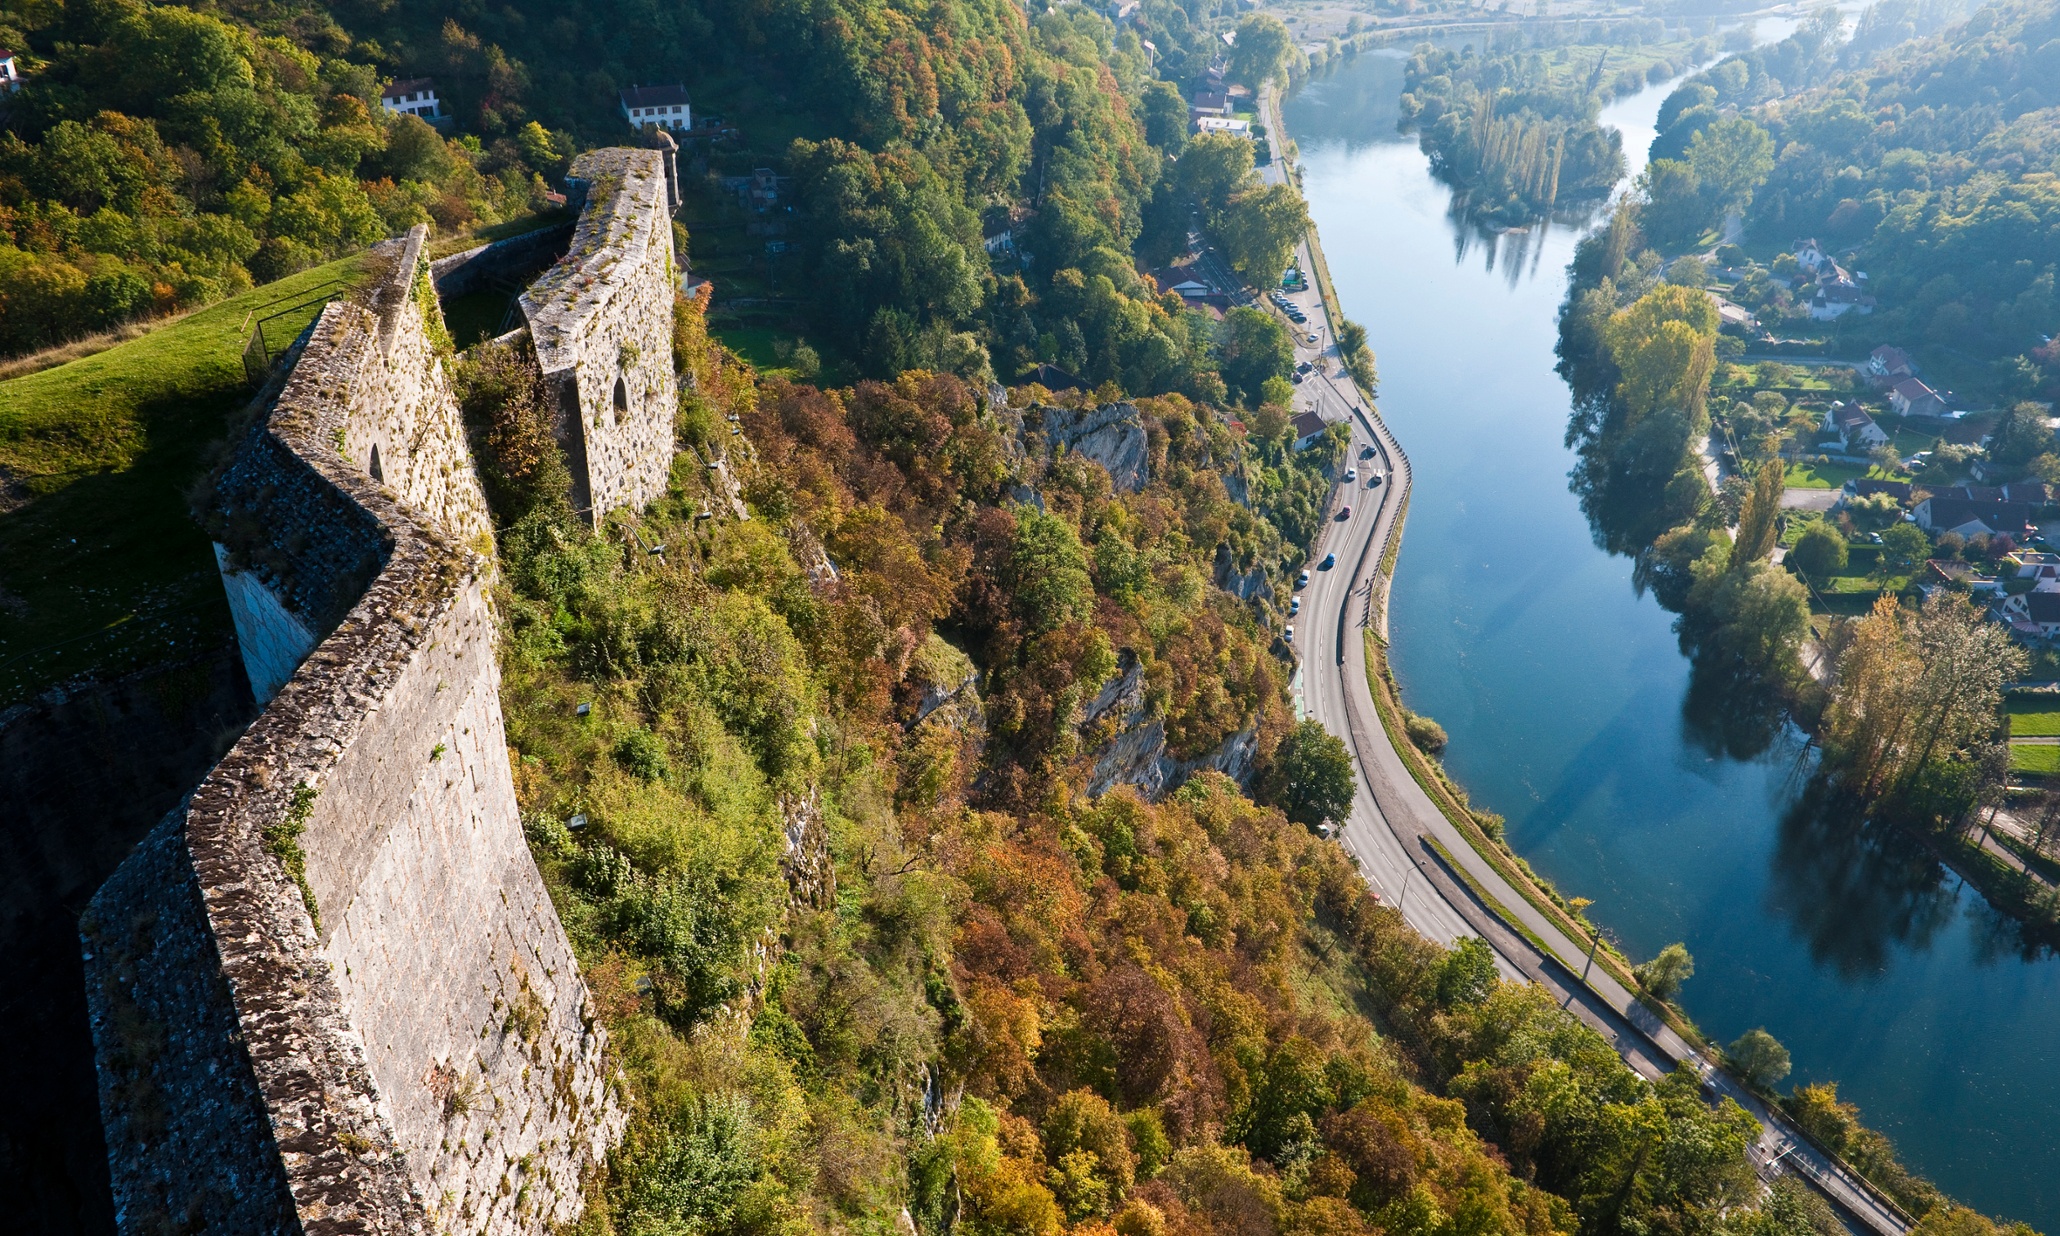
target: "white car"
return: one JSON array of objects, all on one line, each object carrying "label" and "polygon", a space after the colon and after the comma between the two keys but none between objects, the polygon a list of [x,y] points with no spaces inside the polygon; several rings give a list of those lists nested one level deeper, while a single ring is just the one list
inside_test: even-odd
[{"label": "white car", "polygon": [[1349,483],[1356,482],[1358,476],[1356,467],[1349,467],[1345,474],[1345,481]]},{"label": "white car", "polygon": [[1292,616],[1298,615],[1301,604],[1301,597],[1293,597],[1290,602],[1289,615]]},{"label": "white car", "polygon": [[1299,588],[1305,587],[1309,584],[1311,576],[1308,570],[1304,569],[1299,574],[1296,586]]},{"label": "white car", "polygon": [[1294,628],[1292,624],[1285,626],[1283,638],[1286,643],[1292,644],[1294,639]]}]

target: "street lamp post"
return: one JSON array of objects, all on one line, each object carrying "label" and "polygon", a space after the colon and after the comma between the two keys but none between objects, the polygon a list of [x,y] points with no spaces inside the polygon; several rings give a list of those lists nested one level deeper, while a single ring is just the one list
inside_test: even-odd
[{"label": "street lamp post", "polygon": [[[1590,924],[1591,942],[1582,974],[1582,982],[1586,982],[1591,971],[1594,956],[1599,947],[1600,931]],[[1571,898],[1569,904],[1578,918],[1584,915],[1587,908],[1595,904],[1593,900],[1585,897]]]}]

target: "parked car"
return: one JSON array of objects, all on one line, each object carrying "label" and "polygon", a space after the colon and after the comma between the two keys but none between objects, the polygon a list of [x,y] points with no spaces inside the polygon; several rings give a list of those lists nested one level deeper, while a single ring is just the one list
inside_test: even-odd
[{"label": "parked car", "polygon": [[1289,611],[1290,616],[1298,615],[1301,604],[1301,597],[1292,597],[1290,603]]},{"label": "parked car", "polygon": [[[1336,561],[1335,552],[1327,554],[1320,564],[1318,569],[1327,571],[1334,567]],[[1306,583],[1309,574],[1305,571],[1303,575],[1304,582]]]},{"label": "parked car", "polygon": [[1285,627],[1283,636],[1284,642],[1292,644],[1294,639],[1294,628],[1291,623]]},{"label": "parked car", "polygon": [[[1298,577],[1296,587],[1301,588],[1306,587],[1309,583],[1311,578],[1311,574],[1309,570],[1305,569],[1300,572]],[[1326,561],[1326,567],[1329,561]]]}]

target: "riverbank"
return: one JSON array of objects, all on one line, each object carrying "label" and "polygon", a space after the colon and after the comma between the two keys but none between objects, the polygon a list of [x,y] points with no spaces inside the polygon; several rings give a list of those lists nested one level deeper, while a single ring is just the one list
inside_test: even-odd
[{"label": "riverbank", "polygon": [[[1446,773],[1443,765],[1433,770],[1427,762],[1412,767],[1408,777],[1416,784],[1411,788],[1440,806],[1440,813],[1450,828],[1465,839],[1449,857],[1455,868],[1470,856],[1457,851],[1471,851],[1471,857],[1491,868],[1491,876],[1512,890],[1506,899],[1500,898],[1483,882],[1476,892],[1486,889],[1489,894],[1480,900],[1499,900],[1503,919],[1520,919],[1524,913],[1535,913],[1556,933],[1568,941],[1567,950],[1576,956],[1576,977],[1585,961],[1572,942],[1578,940],[1584,947],[1594,939],[1593,931],[1580,931],[1580,927],[1557,898],[1557,892],[1546,892],[1538,884],[1549,884],[1550,879],[1537,872],[1537,880],[1521,880],[1522,872],[1531,869],[1531,862],[1521,858],[1518,846],[1491,840],[1473,813],[1473,804],[1479,795],[1468,795],[1461,787],[1464,781],[1472,781],[1462,773]],[[1382,739],[1407,763],[1412,750],[1399,729],[1401,719],[1400,684],[1395,671],[1388,663],[1388,650],[1383,639],[1368,639],[1362,653],[1367,656],[1364,687],[1380,707],[1378,721]],[[1535,238],[1550,242],[1553,237],[1553,229],[1546,228],[1537,230],[1537,237],[1517,237],[1512,244],[1512,237],[1505,237],[1501,248],[1491,240],[1484,244],[1487,251],[1487,271],[1499,273],[1494,282],[1505,282],[1511,288],[1522,286],[1523,270],[1537,270],[1542,253],[1529,247]],[[1376,556],[1378,567],[1369,580],[1375,595],[1368,595],[1368,625],[1384,638],[1393,602],[1389,593],[1401,551],[1401,519],[1397,517],[1393,531]],[[1450,281],[1450,274],[1431,274],[1426,278],[1382,278],[1378,284],[1382,290],[1380,297],[1387,307],[1408,306],[1404,313],[1413,313],[1420,299],[1432,288]],[[1331,253],[1323,253],[1323,246],[1313,234],[1310,249],[1310,268],[1331,319],[1341,319],[1341,288]],[[1381,253],[1409,253],[1419,255],[1429,250],[1427,246],[1393,234],[1392,229],[1383,229],[1367,218],[1354,218],[1352,227],[1347,227],[1347,235],[1379,235]],[[1451,383],[1441,383],[1429,397],[1439,406],[1434,413],[1430,405],[1415,411],[1415,422],[1445,426],[1452,421],[1452,413],[1443,406],[1453,400]],[[1281,136],[1282,155],[1294,160],[1299,178],[1308,186],[1308,166],[1304,161],[1304,151],[1297,140],[1288,140],[1288,128],[1281,120],[1281,115],[1269,107],[1269,123]],[[1437,521],[1447,521],[1454,497],[1470,503],[1495,490],[1482,490],[1476,484],[1460,490],[1442,487],[1434,504]],[[1708,1051],[1708,1041],[1695,1032],[1695,1026],[1682,1009],[1679,1013],[1679,1025],[1693,1035],[1693,1046],[1689,1046],[1689,1036],[1683,1035],[1670,1018],[1661,1025],[1680,1039],[1687,1050],[1684,1055],[1699,1055]],[[1628,956],[1619,953],[1615,958],[1603,953],[1596,967],[1608,974],[1612,984],[1630,988],[1624,982]],[[1484,556],[1490,548],[1503,548],[1499,541],[1490,540],[1458,552],[1458,556],[1445,556],[1437,563],[1440,570],[1449,559],[1464,562]],[[1482,313],[1470,324],[1474,334],[1466,338],[1496,338],[1496,313]],[[1451,250],[1440,247],[1463,261],[1472,250],[1479,254],[1479,243],[1461,232]],[[1619,559],[1619,567],[1611,572],[1610,588],[1622,597],[1634,597],[1634,593],[1625,588],[1627,568]],[[1389,500],[1397,505],[1397,516],[1413,502],[1413,489],[1406,485],[1401,494],[1393,494]],[[1348,202],[1366,202],[1367,187],[1356,187],[1345,191],[1342,198]],[[1411,198],[1411,208],[1436,217],[1436,208],[1421,199],[1421,190],[1417,190],[1418,198]],[[1525,930],[1523,938],[1533,944],[1550,937],[1542,931]],[[1388,365],[1382,374],[1384,381],[1394,378],[1390,370],[1398,366],[1396,353],[1388,357]],[[1393,184],[1393,166],[1383,163],[1382,178]],[[1445,654],[1435,658],[1442,665],[1458,664]],[[1510,370],[1509,361],[1499,361],[1495,374]],[[1558,385],[1554,376],[1550,383],[1560,391],[1559,398],[1564,401],[1564,385]],[[1548,554],[1534,559],[1541,568],[1552,558]],[[1490,373],[1463,366],[1460,371],[1471,371],[1488,378]],[[1450,629],[1450,618],[1441,618],[1433,623]],[[1557,951],[1547,947],[1543,952],[1557,961]],[[1549,344],[1547,344],[1545,370],[1549,374]],[[1678,653],[1669,647],[1669,657],[1677,662]],[[1510,274],[1501,274],[1497,263],[1510,269]],[[1880,1198],[1872,1189],[1859,1185],[1868,1194]],[[1439,373],[1451,374],[1455,367],[1444,367]],[[1908,1224],[1908,1217],[1898,1216],[1899,1224]],[[1557,241],[1563,248],[1567,241],[1562,234]],[[1319,638],[1307,647],[1316,647],[1316,643],[1328,643]],[[1537,630],[1538,626],[1531,624],[1521,630]],[[1442,709],[1433,709],[1442,718],[1447,713]],[[1493,630],[1504,630],[1505,626],[1488,626]],[[1436,270],[1439,265],[1432,261],[1429,270]],[[1475,744],[1472,749],[1479,754],[1483,749]],[[1650,599],[1646,599],[1641,608],[1650,607]],[[1413,583],[1414,589],[1421,589],[1421,583]],[[1858,1181],[1858,1172],[1848,1168]],[[1893,1201],[1887,1202],[1887,1209],[1893,1209]],[[1423,420],[1423,414],[1430,414],[1430,420]],[[1538,717],[1552,717],[1548,711]],[[1812,1077],[1824,1077],[1820,1070]],[[1421,325],[1417,319],[1411,319],[1414,325]],[[1504,523],[1504,529],[1517,526]],[[1408,896],[1422,894],[1420,885],[1416,893]],[[1549,326],[1549,308],[1545,320]],[[1451,801],[1439,801],[1448,795]],[[1777,1124],[1788,1127],[1783,1120]],[[1441,338],[1455,338],[1447,334]],[[1338,138],[1333,133],[1333,143]],[[1317,208],[1312,203],[1312,213]],[[1440,326],[1445,324],[1440,316]],[[1522,862],[1522,869],[1515,866]],[[1535,469],[1535,454],[1532,462]]]}]

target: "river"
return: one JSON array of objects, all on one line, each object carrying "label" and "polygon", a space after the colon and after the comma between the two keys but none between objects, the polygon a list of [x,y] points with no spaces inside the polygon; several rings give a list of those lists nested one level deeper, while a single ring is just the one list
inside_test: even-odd
[{"label": "river", "polygon": [[[1306,85],[1286,102],[1285,124],[1302,149],[1306,193],[1346,315],[1366,325],[1381,368],[1380,407],[1413,459],[1416,481],[1391,604],[1392,659],[1410,707],[1439,719],[1452,736],[1446,762],[1481,808],[1506,815],[1512,845],[1566,893],[1596,899],[1592,915],[1637,959],[1684,940],[1697,962],[1682,1003],[1708,1034],[1721,1042],[1763,1025],[1793,1052],[1792,1083],[1832,1080],[1919,1173],[1981,1210],[2060,1232],[2060,960],[2024,956],[2009,925],[1952,875],[1894,843],[1819,819],[1800,802],[1799,735],[1757,733],[1696,692],[1667,613],[1633,586],[1631,561],[1603,551],[1569,484],[1569,391],[1554,371],[1555,316],[1581,220],[1551,220],[1521,234],[1483,235],[1449,216],[1450,191],[1433,179],[1414,139],[1396,133],[1403,59],[1385,51],[1358,56]],[[1606,112],[1639,167],[1668,83],[1619,101]]]}]

